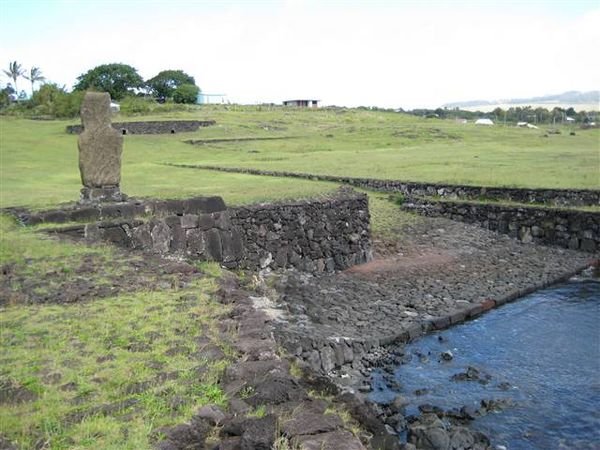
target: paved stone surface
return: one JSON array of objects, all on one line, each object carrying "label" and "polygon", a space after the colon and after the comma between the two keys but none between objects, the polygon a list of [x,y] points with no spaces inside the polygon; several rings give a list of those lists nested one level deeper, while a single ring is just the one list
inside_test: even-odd
[{"label": "paved stone surface", "polygon": [[287,271],[276,283],[284,319],[277,326],[277,337],[287,350],[305,360],[315,370],[327,372],[354,361],[372,348],[413,338],[433,327],[441,328],[481,313],[495,305],[525,294],[533,287],[540,287],[581,269],[592,260],[590,255],[574,251],[522,243],[477,227],[440,218],[416,217],[413,222],[399,230],[398,242],[391,246],[377,245],[378,256],[371,262],[333,275],[317,276]]}]

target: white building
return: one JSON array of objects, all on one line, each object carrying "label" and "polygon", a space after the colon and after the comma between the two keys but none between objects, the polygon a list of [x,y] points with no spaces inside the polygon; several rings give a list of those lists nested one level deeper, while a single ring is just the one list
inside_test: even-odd
[{"label": "white building", "polygon": [[305,107],[317,108],[319,100],[313,99],[296,99],[292,100],[287,100],[283,101],[283,106]]}]

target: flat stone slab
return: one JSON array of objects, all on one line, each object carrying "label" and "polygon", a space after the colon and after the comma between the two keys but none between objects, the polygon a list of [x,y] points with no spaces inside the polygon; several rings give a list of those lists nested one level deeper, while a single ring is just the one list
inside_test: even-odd
[{"label": "flat stone slab", "polygon": [[295,438],[292,442],[302,450],[365,450],[365,448],[360,441],[348,431],[339,430],[331,432],[312,435],[302,435]]},{"label": "flat stone slab", "polygon": [[334,431],[344,426],[343,423],[339,416],[335,415],[328,415],[307,411],[301,411],[283,425],[283,431],[287,436],[292,437],[303,435],[311,435]]}]

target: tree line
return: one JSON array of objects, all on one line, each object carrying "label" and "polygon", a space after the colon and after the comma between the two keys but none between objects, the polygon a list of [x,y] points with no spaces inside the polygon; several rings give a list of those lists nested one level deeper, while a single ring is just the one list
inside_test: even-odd
[{"label": "tree line", "polygon": [[585,124],[596,121],[598,113],[593,111],[577,111],[572,107],[565,108],[557,107],[550,109],[541,107],[525,106],[518,106],[505,109],[498,107],[491,112],[471,111],[462,110],[458,108],[416,109],[409,111],[402,111],[413,115],[431,118],[475,120],[482,117],[491,119],[496,123],[505,123],[516,124],[520,122],[525,122],[533,124],[550,124],[555,125],[572,121],[581,124]]},{"label": "tree line", "polygon": [[[150,99],[161,103],[170,102],[181,104],[195,104],[201,89],[196,85],[195,78],[181,70],[163,70],[150,79],[144,80],[133,66],[117,63],[105,64],[93,68],[77,77],[77,81],[70,93],[65,87],[47,81],[39,67],[34,67],[28,72],[16,61],[12,61],[4,72],[13,82],[13,86],[7,84],[0,92],[0,108],[12,107],[18,110],[35,112],[36,114],[60,117],[72,117],[78,114],[83,92],[92,90],[109,93],[114,101],[136,101],[131,98]],[[18,82],[21,77],[30,81],[32,94],[29,99],[24,91],[18,91]],[[35,83],[41,83],[40,89],[35,90]]]}]

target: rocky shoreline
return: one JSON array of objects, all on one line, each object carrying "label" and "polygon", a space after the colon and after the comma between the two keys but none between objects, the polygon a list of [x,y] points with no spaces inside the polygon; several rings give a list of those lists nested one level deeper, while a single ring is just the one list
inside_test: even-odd
[{"label": "rocky shoreline", "polygon": [[[331,275],[317,276],[291,271],[275,274],[264,274],[264,296],[256,305],[273,317],[274,335],[278,343],[312,372],[328,376],[340,389],[364,401],[372,388],[371,375],[376,368],[382,369],[387,382],[394,385],[393,368],[403,360],[402,344],[430,331],[445,328],[477,316],[486,311],[539,289],[563,280],[597,263],[596,259],[580,252],[521,243],[476,227],[439,218],[417,218],[398,230],[398,241],[394,243],[377,243],[377,257],[373,262]],[[432,406],[422,408],[420,416],[405,416],[405,401],[400,396],[387,403],[371,405],[376,415],[391,436],[403,436],[406,441],[405,448],[492,448],[489,439],[481,433],[469,429],[468,425],[474,418],[502,408],[502,402],[485,399],[477,410],[460,410],[444,411]],[[472,371],[464,374],[467,378],[478,374]]]}]

